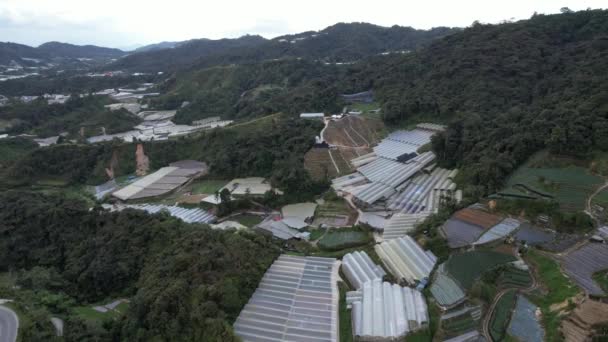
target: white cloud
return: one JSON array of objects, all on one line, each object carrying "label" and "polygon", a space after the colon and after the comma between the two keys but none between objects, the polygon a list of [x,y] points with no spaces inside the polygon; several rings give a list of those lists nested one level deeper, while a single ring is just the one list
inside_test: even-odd
[{"label": "white cloud", "polygon": [[535,10],[540,13],[557,13],[561,7],[569,7],[576,10],[606,7],[605,0],[516,0],[506,1],[394,0],[349,0],[313,0],[294,2],[271,0],[246,1],[242,0],[215,1],[177,0],[159,2],[139,0],[108,0],[95,2],[79,0],[1,0],[0,5],[0,41],[15,41],[35,45],[51,40],[66,41],[79,44],[90,43],[111,46],[123,46],[138,43],[144,44],[170,40],[181,40],[205,37],[209,38],[236,37],[245,34],[259,34],[268,37],[311,30],[319,30],[339,22],[363,21],[385,26],[400,25],[426,29],[437,26],[466,26],[477,20],[484,22],[495,23],[504,20],[529,18]]}]

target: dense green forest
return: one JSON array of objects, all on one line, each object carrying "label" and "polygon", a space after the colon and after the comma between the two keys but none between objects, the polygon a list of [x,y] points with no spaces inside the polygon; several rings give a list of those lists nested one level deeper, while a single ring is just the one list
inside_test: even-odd
[{"label": "dense green forest", "polygon": [[261,63],[225,66],[208,68],[193,72],[189,71],[180,73],[163,84],[161,90],[166,94],[151,102],[157,107],[169,109],[178,108],[183,101],[192,101],[189,106],[179,109],[174,122],[188,124],[192,121],[206,117],[217,116],[233,119],[242,119],[280,112],[290,114],[296,114],[302,112],[336,112],[342,109],[337,87],[333,85],[339,83],[343,71],[337,66],[303,60],[289,59],[277,61],[269,61]]},{"label": "dense green forest", "polygon": [[[29,313],[37,316],[36,324],[44,325],[51,314],[67,317],[65,341],[95,340],[134,341],[165,340],[236,341],[229,323],[234,320],[255,289],[264,272],[278,254],[280,250],[263,236],[256,233],[214,230],[202,225],[190,225],[164,214],[150,215],[140,211],[128,210],[118,213],[108,213],[99,208],[89,209],[85,203],[58,195],[42,195],[38,193],[8,191],[0,194],[0,271],[16,273],[20,289],[0,287],[0,296],[27,296]],[[71,305],[92,303],[122,296],[131,297],[129,308],[125,316],[118,320],[105,322],[103,327],[92,327],[76,315]],[[50,327],[27,325],[20,334],[26,341],[45,341],[53,338],[48,331]]]},{"label": "dense green forest", "polygon": [[358,82],[367,78],[383,106],[384,120],[391,125],[414,119],[427,119],[450,123],[448,130],[433,140],[433,148],[443,166],[463,168],[464,183],[476,185],[471,191],[478,194],[494,192],[501,186],[507,176],[533,153],[547,147],[554,153],[585,157],[593,148],[606,149],[608,129],[608,12],[599,9],[556,15],[535,15],[529,20],[498,25],[476,24],[460,33],[437,40],[428,47],[406,56],[378,59],[360,67],[361,76],[353,77]]},{"label": "dense green forest", "polygon": [[[303,167],[303,156],[312,145],[323,125],[319,122],[288,118],[276,115],[256,122],[227,129],[218,129],[200,134],[194,137],[183,137],[175,140],[143,143],[145,153],[149,157],[152,169],[163,167],[174,161],[189,159],[205,161],[210,165],[211,177],[216,176],[224,179],[233,177],[254,176],[267,177],[275,184],[295,196],[307,198],[326,185],[314,183]],[[5,187],[26,186],[48,178],[62,180],[69,184],[98,184],[108,180],[105,169],[112,167],[116,176],[135,173],[135,144],[128,144],[117,142],[100,144],[62,144],[34,150],[15,163],[5,171],[2,178]]]},{"label": "dense green forest", "polygon": [[172,71],[190,67],[199,68],[223,65],[260,62],[266,60],[293,57],[330,62],[351,62],[366,57],[389,51],[412,50],[425,45],[433,40],[460,30],[443,27],[428,30],[417,30],[410,27],[395,26],[388,28],[365,23],[339,23],[318,32],[306,32],[295,35],[282,36],[269,40],[259,36],[246,36],[236,39],[223,39],[217,40],[201,39],[189,41],[172,48],[130,54],[105,68],[111,70],[124,69],[149,72]]},{"label": "dense green forest", "polygon": [[54,73],[49,75],[14,79],[0,82],[0,94],[7,96],[19,96],[23,95],[36,96],[40,96],[46,94],[87,94],[107,89],[115,89],[121,87],[136,88],[139,83],[153,83],[161,81],[164,79],[162,75],[145,75],[133,76],[124,74],[104,77],[91,77],[67,71],[58,74]]},{"label": "dense green forest", "polygon": [[66,131],[72,136],[79,136],[81,129],[84,129],[84,137],[102,134],[102,127],[106,128],[106,133],[110,134],[130,130],[142,120],[123,109],[114,111],[104,108],[104,105],[111,103],[108,97],[94,96],[83,97],[73,96],[64,104],[54,104],[48,105],[46,99],[40,98],[29,103],[17,103],[10,106],[0,107],[0,121],[6,125],[5,132],[13,134],[30,133],[42,137],[54,136]]}]

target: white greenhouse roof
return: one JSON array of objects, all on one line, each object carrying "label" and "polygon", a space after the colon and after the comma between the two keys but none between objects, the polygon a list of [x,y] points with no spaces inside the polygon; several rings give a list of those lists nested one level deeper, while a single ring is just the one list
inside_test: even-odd
[{"label": "white greenhouse roof", "polygon": [[428,324],[428,312],[426,303],[422,294],[418,291],[407,287],[403,287],[376,279],[365,283],[361,290],[347,294],[347,302],[352,308],[352,319],[355,335],[367,339],[381,338],[393,339],[404,336],[410,332],[423,328]]},{"label": "white greenhouse roof", "polygon": [[401,213],[395,214],[389,219],[387,224],[384,229],[383,238],[385,241],[401,237],[411,232],[415,229],[416,225],[424,221],[431,213],[429,212],[421,212],[414,214],[409,214]]},{"label": "white greenhouse roof", "polygon": [[344,255],[342,262],[342,270],[351,285],[355,287],[355,289],[360,289],[364,283],[373,280],[378,279],[382,280],[386,273],[382,267],[373,262],[366,252],[362,251],[357,251]]},{"label": "white greenhouse roof", "polygon": [[405,280],[408,284],[413,284],[426,278],[428,278],[435,264],[437,259],[432,253],[424,251],[410,236],[406,236],[386,241],[375,246],[375,250],[382,261],[387,268],[396,278]]},{"label": "white greenhouse roof", "polygon": [[338,273],[338,263],[336,259],[328,258],[281,255],[266,272],[257,289],[241,312],[234,325],[235,334],[246,342],[300,341],[315,342],[335,342],[339,341],[338,332],[338,320],[339,292],[337,287]]},{"label": "white greenhouse roof", "polygon": [[257,228],[264,230],[271,233],[275,237],[284,240],[286,240],[297,237],[299,232],[298,230],[291,228],[286,224],[281,221],[275,221],[271,218],[264,221],[257,226]]},{"label": "white greenhouse roof", "polygon": [[512,218],[506,218],[498,224],[492,227],[487,230],[479,237],[477,241],[472,244],[479,245],[487,243],[501,239],[503,239],[513,233],[519,227],[521,223],[517,220]]},{"label": "white greenhouse roof", "polygon": [[283,217],[292,217],[300,219],[302,221],[306,221],[314,218],[314,216],[317,205],[316,203],[311,203],[307,202],[305,203],[300,203],[292,204],[284,206],[281,210]]},{"label": "white greenhouse roof", "polygon": [[196,161],[180,161],[163,168],[132,183],[114,192],[112,195],[122,200],[138,199],[157,196],[165,194],[177,188],[191,179],[207,172],[207,164]]},{"label": "white greenhouse roof", "polygon": [[465,298],[465,293],[456,281],[444,270],[445,263],[439,266],[438,269],[437,274],[430,288],[431,293],[438,303],[441,306],[445,308],[453,306],[462,302]]},{"label": "white greenhouse roof", "polygon": [[209,223],[214,222],[217,218],[213,215],[202,209],[198,208],[185,208],[176,206],[172,206],[156,204],[136,204],[130,205],[119,204],[115,205],[105,205],[104,207],[113,211],[120,211],[129,208],[143,210],[151,214],[155,214],[164,210],[168,211],[170,215],[180,219],[187,223]]}]

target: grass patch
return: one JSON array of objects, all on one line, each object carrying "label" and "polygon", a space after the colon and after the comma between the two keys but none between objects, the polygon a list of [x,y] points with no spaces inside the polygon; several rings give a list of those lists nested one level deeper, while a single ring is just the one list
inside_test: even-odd
[{"label": "grass patch", "polygon": [[319,229],[314,229],[310,231],[311,235],[310,236],[310,241],[315,241],[322,237],[324,235],[326,231],[326,229],[322,228],[317,228]]},{"label": "grass patch", "polygon": [[531,301],[541,308],[542,314],[543,325],[546,330],[546,341],[558,341],[562,340],[559,330],[561,320],[560,311],[550,311],[551,305],[564,302],[578,293],[578,289],[561,272],[559,264],[550,258],[541,254],[535,250],[531,250],[527,253],[526,260],[534,265],[540,282],[546,287],[545,293],[538,293],[530,297]]},{"label": "grass patch", "polygon": [[448,260],[446,266],[449,273],[453,277],[467,290],[471,288],[475,281],[484,273],[499,265],[517,260],[514,256],[506,254],[490,251],[474,251],[454,255]]},{"label": "grass patch", "polygon": [[366,231],[367,230],[352,228],[354,229],[336,229],[328,231],[318,243],[318,246],[322,249],[328,251],[336,251],[348,248],[367,244],[372,239],[370,232]]},{"label": "grass patch", "polygon": [[125,314],[128,309],[129,303],[125,302],[121,302],[114,310],[110,310],[106,312],[100,312],[95,310],[90,306],[82,306],[74,307],[72,310],[73,313],[86,321],[98,324],[106,320],[113,319],[117,319],[121,317]]},{"label": "grass patch", "polygon": [[490,324],[489,330],[491,336],[494,341],[502,341],[505,336],[507,327],[509,323],[512,311],[515,305],[516,299],[516,292],[513,290],[506,293],[501,297],[496,306],[494,310]]},{"label": "grass patch", "polygon": [[596,273],[593,275],[593,279],[604,291],[608,293],[608,270],[604,270]]},{"label": "grass patch", "polygon": [[222,180],[216,180],[209,179],[205,180],[197,181],[192,184],[192,194],[214,194],[224,186],[228,183],[228,181]]},{"label": "grass patch", "polygon": [[249,214],[241,214],[229,218],[229,220],[238,222],[239,223],[250,228],[262,222],[264,220],[261,216]]},{"label": "grass patch", "polygon": [[346,300],[346,294],[349,290],[348,285],[341,281],[338,285],[339,285],[340,296],[339,301],[339,316],[340,338],[340,342],[351,342],[354,340],[353,336],[352,321],[352,317],[351,312],[347,309]]}]

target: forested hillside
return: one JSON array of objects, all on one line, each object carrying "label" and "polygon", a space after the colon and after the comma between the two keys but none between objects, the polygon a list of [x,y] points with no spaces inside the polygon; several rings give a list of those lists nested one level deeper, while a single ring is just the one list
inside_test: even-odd
[{"label": "forested hillside", "polygon": [[608,143],[608,12],[599,9],[558,15],[536,15],[529,20],[499,25],[476,24],[460,33],[437,40],[428,47],[407,56],[380,58],[358,66],[360,70],[351,77],[356,83],[366,79],[383,105],[384,120],[391,124],[417,119],[451,122],[449,129],[433,141],[433,147],[443,166],[463,168],[467,183],[480,186],[474,190],[484,193],[495,191],[513,170],[535,151],[547,147],[559,154],[567,154],[584,157],[593,148],[605,149]]},{"label": "forested hillside", "polygon": [[[0,272],[19,272],[18,280],[22,291],[34,291],[28,299],[28,312],[37,314],[36,328],[27,329],[33,323],[26,321],[20,333],[22,340],[39,341],[52,339],[51,325],[47,323],[51,314],[61,314],[66,318],[66,340],[141,341],[159,340],[236,341],[229,323],[233,321],[254,290],[266,269],[278,254],[278,248],[263,236],[248,232],[213,230],[205,226],[190,225],[166,215],[149,215],[139,211],[128,210],[120,213],[109,213],[97,208],[90,210],[84,203],[61,196],[9,191],[0,195]],[[114,296],[132,296],[130,309],[121,320],[108,322],[104,327],[94,328],[74,315],[69,303],[94,303]],[[13,289],[0,287],[2,296],[21,296]],[[51,308],[49,313],[44,307]]]},{"label": "forested hillside", "polygon": [[[149,157],[152,169],[158,169],[178,160],[191,159],[205,161],[210,165],[210,176],[224,178],[254,176],[267,177],[275,184],[296,198],[306,199],[323,189],[324,185],[313,182],[303,167],[304,155],[312,145],[323,125],[319,122],[298,120],[276,116],[272,116],[250,124],[243,124],[234,128],[213,130],[194,137],[184,137],[175,140],[143,143],[145,153]],[[116,143],[92,144],[63,144],[35,150],[27,154],[4,172],[1,180],[5,187],[26,186],[47,178],[63,180],[67,184],[99,184],[108,180],[106,169],[113,165],[115,176],[135,173],[135,144]]]},{"label": "forested hillside", "polygon": [[102,133],[101,127],[105,128],[107,134],[115,133],[129,130],[140,122],[139,118],[125,110],[111,111],[103,106],[111,102],[108,98],[97,96],[89,96],[85,97],[72,97],[64,104],[56,104],[48,105],[46,99],[40,98],[29,103],[17,103],[12,106],[0,107],[0,121],[5,128],[0,131],[15,134],[26,133],[35,134],[41,137],[55,136],[61,133],[65,132],[74,137],[80,136],[81,129],[85,136],[98,135]]},{"label": "forested hillside", "polygon": [[429,30],[416,30],[410,27],[393,26],[389,28],[363,23],[355,23],[347,24],[341,23],[317,32],[309,32],[279,37],[269,40],[259,36],[246,36],[236,39],[207,40],[203,39],[189,41],[173,48],[132,54],[119,60],[108,67],[110,69],[126,69],[150,72],[172,70],[193,66],[200,68],[219,65],[251,63],[288,57],[297,57],[328,62],[352,62],[368,56],[395,51],[412,50],[425,45],[436,39],[460,30],[442,27]]},{"label": "forested hillside", "polygon": [[[112,58],[117,58],[125,54],[122,50],[88,45],[82,46],[57,42],[50,42],[43,44],[38,47],[31,47],[26,45],[8,42],[0,42],[0,64],[7,65],[13,61],[25,65],[38,66],[40,63],[59,62],[63,59],[75,59],[79,58],[100,59],[108,60]],[[39,61],[26,60],[28,59],[36,59]]]},{"label": "forested hillside", "polygon": [[232,119],[240,119],[281,112],[291,114],[302,112],[336,112],[341,110],[337,87],[333,85],[339,83],[343,70],[338,66],[303,60],[287,59],[288,60],[273,61],[251,64],[211,67],[196,71],[180,72],[173,78],[167,81],[161,89],[166,94],[154,101],[155,106],[168,109],[178,108],[183,101],[191,101],[190,105],[179,109],[175,121],[181,123],[189,123],[194,120],[212,116],[219,116]]}]

